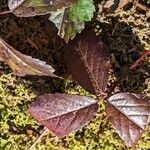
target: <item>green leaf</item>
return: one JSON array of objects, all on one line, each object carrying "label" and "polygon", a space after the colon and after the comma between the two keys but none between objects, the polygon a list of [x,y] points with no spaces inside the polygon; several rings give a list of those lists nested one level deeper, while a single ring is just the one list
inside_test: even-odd
[{"label": "green leaf", "polygon": [[93,16],[94,10],[95,12],[95,7],[93,3],[93,0],[77,0],[79,1],[72,6],[73,7],[67,8],[63,8],[63,9],[52,12],[49,20],[50,20],[55,24],[58,29],[58,35],[60,36],[67,42],[70,40],[68,39],[73,39],[75,37],[76,33],[80,33],[84,28],[85,24],[84,22],[86,21],[90,21]]},{"label": "green leaf", "polygon": [[93,12],[95,11],[95,6],[94,8],[93,0],[79,0],[74,6],[69,9],[69,17],[72,21],[76,22],[74,21],[90,21],[93,16]]}]

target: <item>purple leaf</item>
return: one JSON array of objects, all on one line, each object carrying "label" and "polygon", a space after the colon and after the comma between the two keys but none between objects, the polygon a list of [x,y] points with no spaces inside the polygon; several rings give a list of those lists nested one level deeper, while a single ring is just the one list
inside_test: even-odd
[{"label": "purple leaf", "polygon": [[141,137],[147,124],[148,124],[148,119],[150,115],[150,97],[147,97],[142,95],[131,93],[119,93],[112,96],[108,99],[109,102],[106,108],[107,115],[112,124],[116,131],[119,135],[125,142],[129,147],[133,147]]},{"label": "purple leaf", "polygon": [[107,84],[109,71],[110,65],[110,57],[105,45],[100,39],[100,38],[96,36],[94,32],[90,31],[84,31],[83,33],[76,36],[73,40],[69,42],[69,44],[65,47],[64,52],[66,64],[71,74],[76,81],[88,91],[98,96],[102,94],[106,91]]},{"label": "purple leaf", "polygon": [[30,108],[26,111],[29,113],[41,123],[45,126],[57,136],[59,137],[63,137],[70,133],[71,132],[76,130],[82,127],[89,121],[93,118],[96,113],[98,109],[98,106],[95,100],[89,97],[76,95],[62,94],[56,93],[58,94],[46,94],[38,97],[36,101],[31,104]]}]

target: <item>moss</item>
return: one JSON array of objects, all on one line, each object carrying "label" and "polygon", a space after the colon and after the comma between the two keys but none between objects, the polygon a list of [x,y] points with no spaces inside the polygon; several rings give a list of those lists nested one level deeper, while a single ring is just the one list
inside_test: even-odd
[{"label": "moss", "polygon": [[[24,150],[28,148],[39,135],[43,128],[43,127],[39,125],[36,121],[27,114],[26,115],[26,110],[30,104],[39,93],[33,85],[34,85],[33,81],[29,79],[18,78],[14,76],[11,73],[0,75],[0,97],[1,125],[0,123],[1,129],[0,128],[1,138],[1,149],[12,150]],[[59,150],[64,149],[73,150],[71,149],[78,150],[96,149],[111,150],[115,150],[128,149],[112,128],[105,116],[105,107],[104,103],[100,99],[99,106],[99,111],[97,115],[93,121],[80,130],[75,133],[72,133],[68,136],[60,140],[55,137],[50,133],[47,133],[42,139],[42,140],[36,147],[37,150],[43,150],[41,149],[48,150],[52,150],[56,149]],[[70,93],[90,96],[94,97],[79,86],[79,85],[68,79],[64,81],[65,86],[65,92]],[[149,148],[148,137],[148,132],[144,132],[146,133],[136,146],[137,149],[140,148],[145,150]],[[49,85],[49,89],[53,89],[52,85]],[[37,82],[40,85],[39,79]]]}]

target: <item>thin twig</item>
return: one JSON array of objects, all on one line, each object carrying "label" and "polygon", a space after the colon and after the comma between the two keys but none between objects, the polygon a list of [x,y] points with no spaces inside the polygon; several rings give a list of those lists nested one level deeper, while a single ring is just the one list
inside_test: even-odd
[{"label": "thin twig", "polygon": [[150,56],[150,50],[146,50],[141,54],[140,58],[139,58],[131,65],[130,69],[132,70],[136,68],[139,64],[146,56]]},{"label": "thin twig", "polygon": [[108,93],[108,94],[106,98],[108,98],[112,93],[117,85],[129,74],[131,70],[134,70],[145,57],[150,55],[150,50],[146,50],[141,54],[140,58],[139,58],[132,64],[130,68],[126,71],[125,72],[121,78],[114,82]]},{"label": "thin twig", "polygon": [[149,11],[149,8],[145,5],[141,3],[139,3],[139,2],[134,5],[139,8],[140,8],[140,9],[145,11]]},{"label": "thin twig", "polygon": [[6,11],[0,12],[0,15],[3,15],[12,13],[12,11],[8,10]]},{"label": "thin twig", "polygon": [[45,135],[48,130],[45,126],[41,134],[40,135],[34,142],[31,146],[31,147],[28,148],[28,150],[33,150],[35,148],[36,144],[38,144],[41,140],[44,135]]}]

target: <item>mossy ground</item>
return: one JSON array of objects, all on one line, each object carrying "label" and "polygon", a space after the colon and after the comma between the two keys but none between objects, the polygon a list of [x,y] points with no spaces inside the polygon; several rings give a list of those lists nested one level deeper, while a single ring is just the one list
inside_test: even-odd
[{"label": "mossy ground", "polygon": [[[68,93],[93,96],[80,87],[77,83],[68,77],[66,68],[63,59],[63,55],[61,50],[57,50],[52,46],[46,29],[45,28],[45,21],[43,17],[25,18],[18,18],[11,14],[0,17],[0,36],[6,40],[11,45],[21,52],[43,60],[52,65],[56,68],[56,72],[60,75],[64,76],[65,80],[59,80],[46,77],[31,77],[29,76],[20,78],[13,75],[7,65],[0,61],[0,136],[0,150],[27,150],[39,135],[43,129],[43,126],[41,125],[34,119],[25,112],[33,100],[34,101],[36,96],[45,93],[63,92]],[[141,51],[146,49],[150,49],[150,33],[147,25],[149,20],[148,13],[139,14],[134,8],[126,11],[114,13],[107,13],[97,14],[97,18],[92,25],[96,28],[95,29],[101,36],[102,40],[106,42],[112,56],[113,71],[111,73],[109,86],[112,81],[116,80],[127,71],[129,67],[139,56]],[[37,145],[35,149],[40,150],[95,150],[128,150],[128,148],[115,132],[107,120],[105,113],[105,105],[101,100],[99,103],[99,112],[93,121],[82,129],[62,139],[58,139],[50,133],[48,133],[43,137],[41,142]],[[146,58],[135,71],[130,72],[128,76],[120,83],[116,90],[133,92],[138,93],[144,93],[150,96],[150,81],[149,77],[150,73],[150,59]],[[135,149],[138,150],[147,150],[150,148],[149,135],[149,128],[147,128],[145,133],[142,138],[138,143]],[[0,2],[1,8],[7,6],[4,0]]]}]

